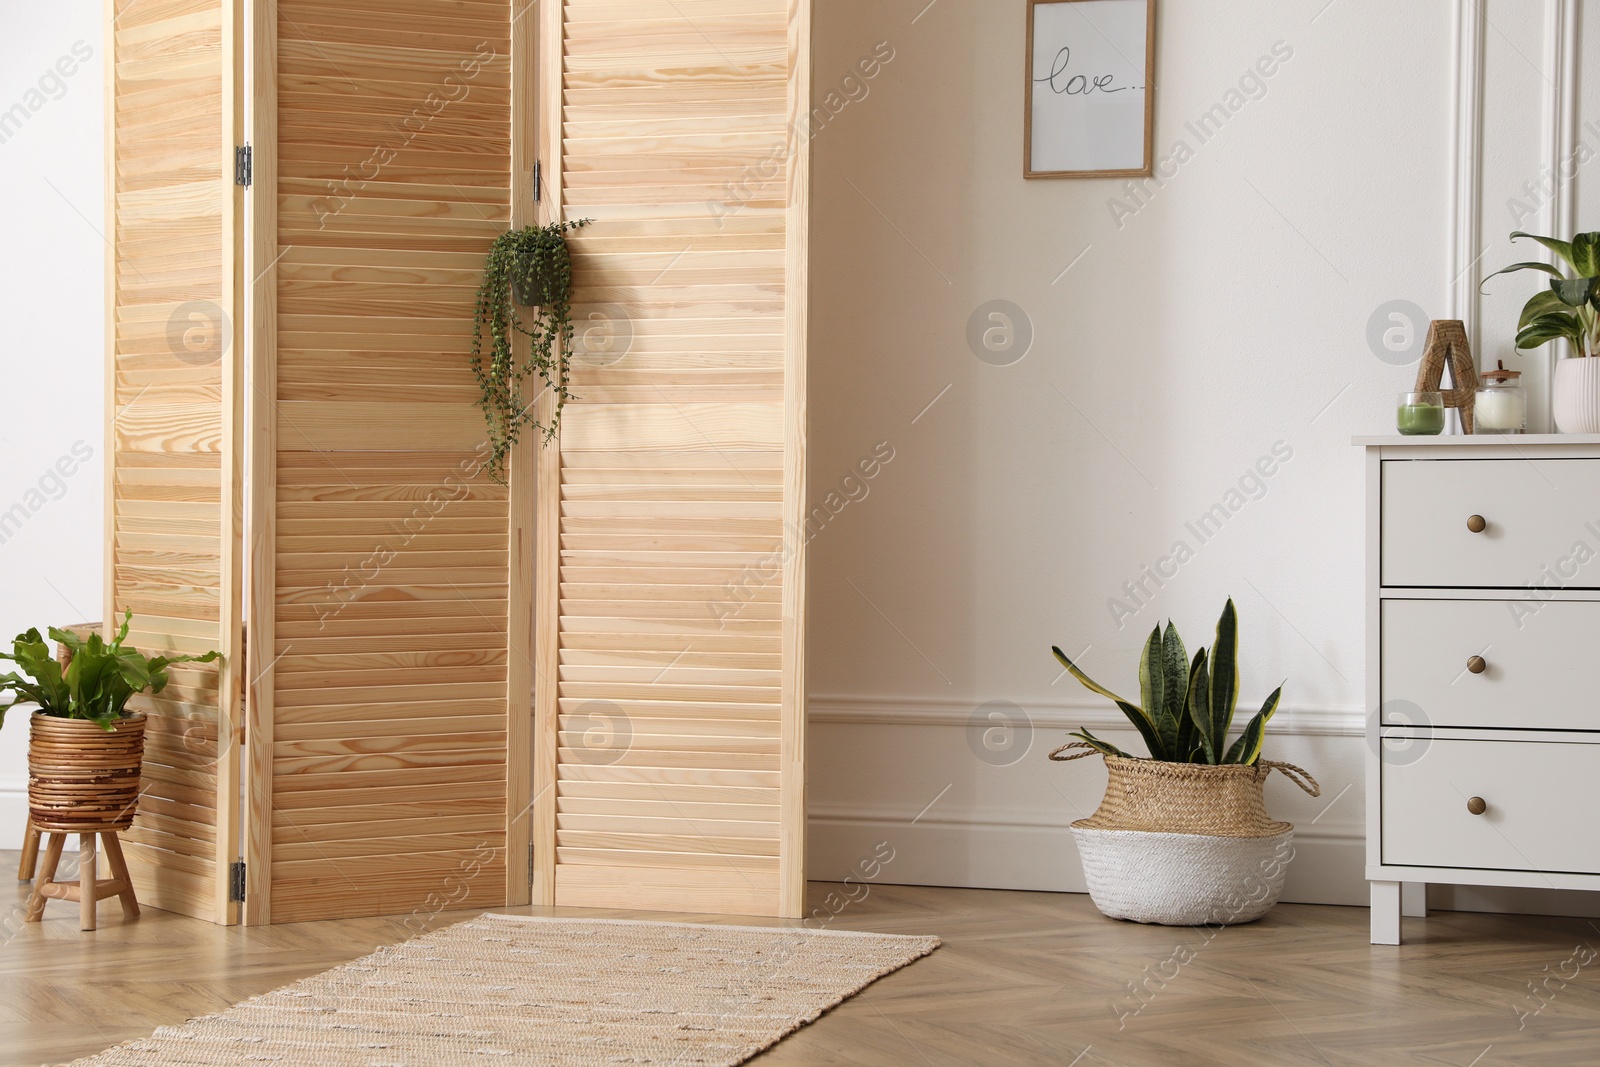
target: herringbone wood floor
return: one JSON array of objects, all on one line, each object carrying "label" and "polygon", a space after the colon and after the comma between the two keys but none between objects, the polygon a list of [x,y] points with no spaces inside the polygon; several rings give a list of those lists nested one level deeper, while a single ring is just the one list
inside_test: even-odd
[{"label": "herringbone wood floor", "polygon": [[[880,981],[753,1062],[778,1067],[1049,1064],[1064,1067],[1318,1064],[1327,1067],[1600,1064],[1600,931],[1587,920],[1444,913],[1406,921],[1409,944],[1398,949],[1368,945],[1365,909],[1283,905],[1259,923],[1215,932],[1118,923],[1102,918],[1085,896],[874,885],[866,898],[843,907],[830,928],[940,934],[946,944],[936,954]],[[0,1065],[52,1063],[83,1055],[171,1023],[216,1010],[405,938],[402,918],[227,929],[153,910],[125,925],[115,902],[106,901],[97,933],[78,932],[75,905],[52,903],[38,926],[6,919],[0,932]],[[813,883],[814,907],[839,887]],[[463,911],[431,917],[432,927],[472,915]],[[704,921],[705,916],[638,916]],[[0,853],[0,863],[15,865],[15,853]]]}]

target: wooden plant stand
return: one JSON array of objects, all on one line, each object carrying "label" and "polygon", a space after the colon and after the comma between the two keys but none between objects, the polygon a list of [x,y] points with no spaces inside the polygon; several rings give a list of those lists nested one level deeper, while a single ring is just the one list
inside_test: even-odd
[{"label": "wooden plant stand", "polygon": [[31,881],[37,872],[41,832],[34,825],[30,816],[26,824],[24,843],[19,864],[18,880],[24,882]]},{"label": "wooden plant stand", "polygon": [[[47,836],[42,873],[28,901],[25,918],[29,922],[40,922],[47,899],[73,900],[80,903],[80,928],[85,931],[96,930],[96,906],[99,900],[115,895],[120,897],[125,918],[132,919],[139,917],[139,909],[133,885],[128,873],[121,849],[116,826],[107,826],[78,829],[80,839],[78,881],[58,882],[54,880],[69,832],[47,829],[42,832]],[[97,879],[96,837],[103,842],[112,878],[105,880]]]}]

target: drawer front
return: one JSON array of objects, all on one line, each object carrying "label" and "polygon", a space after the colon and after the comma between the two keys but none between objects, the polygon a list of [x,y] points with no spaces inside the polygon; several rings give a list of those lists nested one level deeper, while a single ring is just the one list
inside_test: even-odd
[{"label": "drawer front", "polygon": [[[1600,775],[1600,745],[1582,744],[1434,739],[1419,751],[1416,741],[1382,741],[1382,861],[1386,864],[1548,872],[1600,873],[1600,834],[1595,817],[1600,811],[1595,784]],[[1467,804],[1475,796],[1487,803],[1483,814],[1472,815]]]},{"label": "drawer front", "polygon": [[[1382,463],[1381,581],[1386,586],[1522,588],[1531,583],[1549,582],[1552,587],[1600,588],[1600,557],[1585,563],[1600,547],[1600,460],[1392,460]],[[1472,532],[1467,523],[1474,514],[1486,520],[1482,532]],[[1588,550],[1580,561],[1573,550],[1580,540]]]},{"label": "drawer front", "polygon": [[[1386,725],[1428,724],[1435,727],[1461,727],[1600,730],[1600,602],[1385,600],[1381,606],[1381,682],[1383,721]],[[1468,669],[1473,656],[1483,660],[1481,674]]]}]

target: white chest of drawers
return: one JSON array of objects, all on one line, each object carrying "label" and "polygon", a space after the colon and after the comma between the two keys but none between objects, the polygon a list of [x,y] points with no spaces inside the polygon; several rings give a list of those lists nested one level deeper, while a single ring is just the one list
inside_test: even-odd
[{"label": "white chest of drawers", "polygon": [[1367,456],[1367,877],[1371,886],[1371,941],[1376,944],[1400,944],[1402,915],[1424,915],[1427,883],[1600,890],[1600,445],[1600,436],[1529,435],[1512,437],[1357,438]]}]

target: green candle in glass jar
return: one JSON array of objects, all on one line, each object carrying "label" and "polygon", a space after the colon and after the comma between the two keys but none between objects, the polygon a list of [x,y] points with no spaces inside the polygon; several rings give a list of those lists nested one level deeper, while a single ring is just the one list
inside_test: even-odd
[{"label": "green candle in glass jar", "polygon": [[1403,435],[1437,435],[1442,433],[1445,426],[1445,412],[1442,395],[1436,392],[1413,392],[1400,394],[1396,419],[1397,431]]}]

